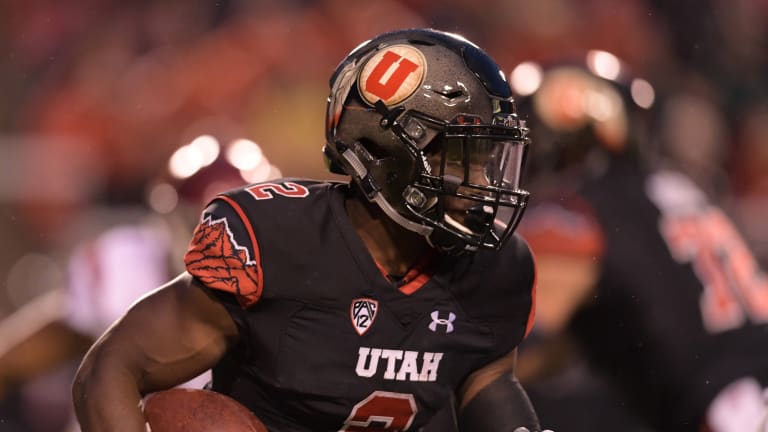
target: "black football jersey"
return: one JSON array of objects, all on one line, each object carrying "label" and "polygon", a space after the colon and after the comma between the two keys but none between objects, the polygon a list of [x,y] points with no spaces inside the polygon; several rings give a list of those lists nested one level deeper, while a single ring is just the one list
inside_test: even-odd
[{"label": "black football jersey", "polygon": [[532,324],[535,273],[532,257],[526,243],[515,236],[498,252],[482,251],[459,258],[437,255],[402,283],[394,283],[384,276],[347,217],[343,203],[349,191],[346,184],[282,179],[248,186],[220,195],[204,211],[185,259],[188,271],[210,288],[230,312],[240,331],[239,342],[214,369],[213,389],[232,396],[253,410],[271,429],[281,431],[329,431],[418,430],[440,409],[450,403],[460,384],[473,371],[513,350],[526,335]]},{"label": "black football jersey", "polygon": [[[551,201],[528,212],[528,220],[555,216],[563,228],[600,229],[598,234],[568,235],[589,239],[600,238],[602,251],[601,267],[597,289],[591,302],[577,314],[573,322],[573,329],[601,370],[621,385],[659,430],[699,430],[706,408],[713,397],[729,383],[741,377],[752,376],[768,385],[768,351],[766,343],[768,332],[768,281],[730,221],[692,182],[680,174],[669,171],[645,173],[631,166],[619,164],[612,167],[603,178],[586,183],[577,195],[557,204]],[[561,245],[560,250],[575,249],[573,245]],[[535,254],[538,247],[531,237]]]}]

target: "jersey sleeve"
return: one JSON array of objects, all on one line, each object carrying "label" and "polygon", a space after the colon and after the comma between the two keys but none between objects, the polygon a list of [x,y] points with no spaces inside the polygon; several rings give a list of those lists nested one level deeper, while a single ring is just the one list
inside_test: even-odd
[{"label": "jersey sleeve", "polygon": [[530,288],[530,301],[531,303],[525,330],[523,337],[524,340],[527,339],[533,328],[535,321],[536,302],[537,282],[537,268],[534,259],[533,262],[533,279]]},{"label": "jersey sleeve", "polygon": [[536,304],[536,269],[534,259],[529,246],[523,237],[514,234],[500,251],[479,251],[476,255],[472,278],[477,278],[474,283],[470,283],[456,295],[463,308],[473,320],[488,328],[499,342],[496,355],[504,355],[519,345],[529,334],[534,324]]},{"label": "jersey sleeve", "polygon": [[521,272],[521,276],[518,283],[524,288],[520,291],[524,294],[521,301],[524,311],[527,306],[527,316],[525,322],[525,329],[521,341],[526,339],[530,333],[534,325],[535,320],[537,277],[537,272],[535,260],[530,247],[527,241],[520,236],[520,241],[518,242],[516,254],[519,258],[520,267],[527,270]]},{"label": "jersey sleeve", "polygon": [[243,211],[236,201],[227,196],[219,196],[204,210],[184,258],[187,271],[203,283],[208,288],[233,294],[242,307],[247,308],[257,303],[261,297],[263,289],[263,276],[261,261],[253,227]]}]

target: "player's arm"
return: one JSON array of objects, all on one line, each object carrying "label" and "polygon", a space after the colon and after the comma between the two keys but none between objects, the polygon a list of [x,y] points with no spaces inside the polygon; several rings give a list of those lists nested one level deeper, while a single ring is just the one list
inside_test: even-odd
[{"label": "player's arm", "polygon": [[532,432],[541,430],[536,413],[527,395],[515,376],[514,372],[516,361],[517,350],[516,349],[505,356],[472,373],[465,382],[461,389],[458,413],[459,431],[488,432],[512,432],[523,426]]},{"label": "player's arm", "polygon": [[143,395],[180,384],[210,368],[222,357],[228,347],[237,337],[236,325],[224,307],[218,302],[188,273],[184,273],[174,280],[140,300],[96,342],[86,355],[74,380],[73,399],[77,416],[83,432],[145,432],[145,427],[140,402]]},{"label": "player's arm", "polygon": [[575,314],[591,297],[595,290],[605,249],[604,233],[592,207],[580,198],[572,196],[561,202],[550,202],[528,209],[525,220],[521,223],[519,231],[529,244],[536,257],[537,280],[536,317],[536,331],[539,335],[548,337],[562,334]]},{"label": "player's arm", "polygon": [[8,389],[52,370],[63,362],[81,356],[93,342],[92,339],[73,330],[63,322],[64,310],[61,291],[53,290],[31,301],[4,319],[0,323],[0,400]]}]

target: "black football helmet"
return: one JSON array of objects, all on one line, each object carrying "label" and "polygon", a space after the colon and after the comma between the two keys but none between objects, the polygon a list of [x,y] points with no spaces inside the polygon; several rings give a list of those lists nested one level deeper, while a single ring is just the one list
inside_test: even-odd
[{"label": "black football helmet", "polygon": [[218,194],[248,184],[282,177],[280,170],[270,162],[258,144],[239,134],[217,128],[219,119],[206,119],[192,126],[201,133],[177,148],[168,159],[167,169],[162,171],[148,183],[145,193],[145,200],[153,210],[161,214],[166,214],[176,211],[180,206],[196,213]]},{"label": "black football helmet", "polygon": [[374,202],[396,223],[423,236],[441,252],[456,254],[483,248],[498,249],[513,232],[526,206],[529,193],[521,189],[520,176],[528,141],[526,124],[518,118],[505,75],[491,58],[477,46],[458,35],[427,29],[410,29],[383,34],[358,46],[338,66],[330,80],[324,152],[332,172],[349,175],[370,201]]},{"label": "black football helmet", "polygon": [[519,106],[532,130],[531,137],[537,144],[530,153],[526,170],[526,178],[537,185],[566,175],[575,181],[600,175],[616,159],[641,163],[649,150],[655,95],[654,87],[647,81],[633,73],[628,65],[612,53],[600,50],[590,50],[581,55],[546,63],[527,61],[515,66],[510,75],[510,83]]}]

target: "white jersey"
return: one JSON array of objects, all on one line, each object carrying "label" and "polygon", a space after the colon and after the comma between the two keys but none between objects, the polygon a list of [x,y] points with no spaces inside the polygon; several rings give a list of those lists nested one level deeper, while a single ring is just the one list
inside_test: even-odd
[{"label": "white jersey", "polygon": [[124,313],[134,302],[151,290],[168,281],[172,275],[169,267],[171,258],[169,253],[171,240],[168,233],[161,225],[143,224],[121,225],[107,230],[94,239],[76,247],[68,263],[69,282],[68,286],[66,322],[75,329],[82,333],[96,338]]}]

